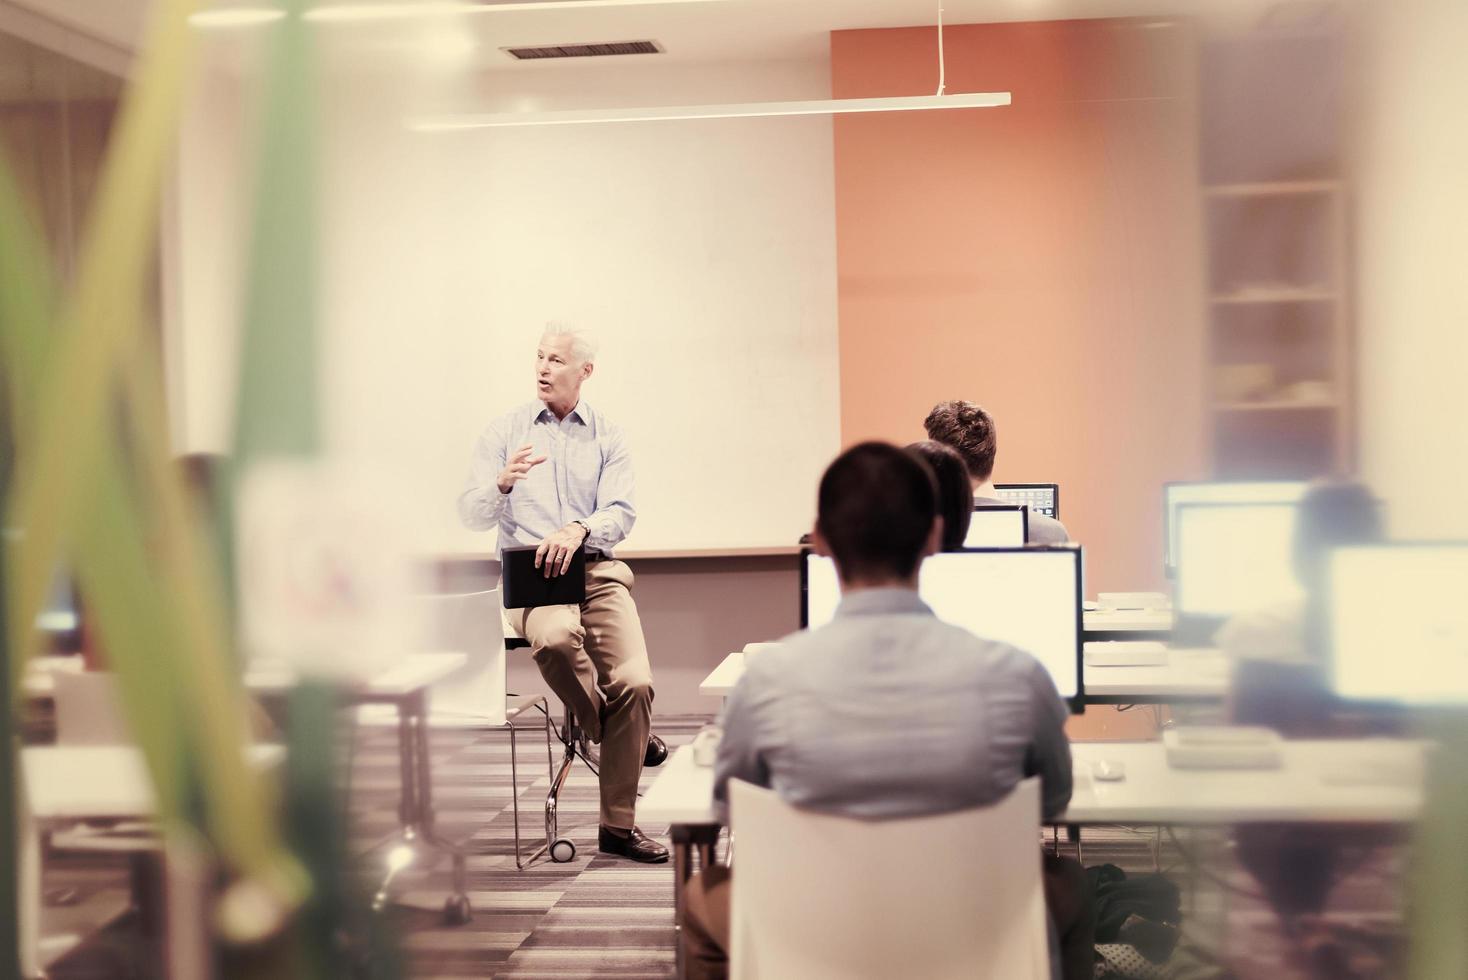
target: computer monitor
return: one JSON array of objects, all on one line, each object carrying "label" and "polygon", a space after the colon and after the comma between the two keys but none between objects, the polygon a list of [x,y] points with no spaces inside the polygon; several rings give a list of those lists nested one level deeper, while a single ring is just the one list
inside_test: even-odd
[{"label": "computer monitor", "polygon": [[1177,567],[1177,508],[1186,503],[1294,503],[1301,499],[1309,485],[1304,481],[1226,481],[1222,482],[1171,482],[1164,484],[1164,567],[1169,574],[1174,574]]},{"label": "computer monitor", "polygon": [[1297,505],[1289,503],[1185,503],[1178,506],[1176,531],[1178,560],[1174,606],[1178,616],[1220,620],[1240,612],[1267,607],[1302,595],[1293,567],[1293,538]]},{"label": "computer monitor", "polygon": [[1007,503],[1024,505],[1028,507],[1031,513],[1039,513],[1054,519],[1059,519],[1058,501],[1059,497],[1059,486],[1054,483],[1011,483],[994,485],[995,495]]},{"label": "computer monitor", "polygon": [[[919,578],[920,595],[940,618],[984,638],[1007,642],[1030,653],[1045,667],[1073,711],[1080,712],[1084,700],[1081,668],[1080,548],[1072,546],[964,550],[933,555],[924,561]],[[801,625],[812,629],[831,621],[841,597],[833,559],[802,551]]]},{"label": "computer monitor", "polygon": [[1332,550],[1328,560],[1327,610],[1328,640],[1327,667],[1333,694],[1346,701],[1395,707],[1468,709],[1468,605],[1463,598],[1468,576],[1468,542],[1357,544]]},{"label": "computer monitor", "polygon": [[989,505],[975,507],[964,542],[965,548],[1014,547],[1024,546],[1028,538],[1028,509],[1022,505]]}]

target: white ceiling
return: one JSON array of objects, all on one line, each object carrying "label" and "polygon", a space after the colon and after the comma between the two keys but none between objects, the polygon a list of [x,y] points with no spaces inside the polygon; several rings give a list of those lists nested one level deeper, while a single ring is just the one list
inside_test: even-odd
[{"label": "white ceiling", "polygon": [[[577,60],[578,69],[636,61],[699,63],[824,59],[831,30],[927,25],[936,23],[939,0],[578,0],[556,5],[542,1],[526,7],[524,0],[479,0],[484,8],[468,13],[406,16],[368,21],[319,22],[316,27],[338,44],[369,49],[427,31],[439,42],[450,36],[481,70],[554,71],[565,62],[519,63],[500,51],[501,47],[650,39],[661,43],[665,54]],[[1235,25],[1247,24],[1278,2],[1262,0],[942,0],[946,24],[1123,16],[1198,16]],[[138,45],[150,3],[146,0],[8,0],[130,50]],[[312,8],[387,3],[398,10],[410,6],[398,0],[312,0]],[[218,0],[205,4],[214,9],[272,6],[271,0]],[[258,34],[261,28],[213,28],[214,36]]]}]

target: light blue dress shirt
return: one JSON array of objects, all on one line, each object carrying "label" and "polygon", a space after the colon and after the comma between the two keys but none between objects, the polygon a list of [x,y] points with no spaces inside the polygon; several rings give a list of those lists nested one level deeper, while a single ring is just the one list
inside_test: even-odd
[{"label": "light blue dress shirt", "polygon": [[920,816],[995,803],[1031,774],[1041,777],[1043,816],[1052,817],[1065,809],[1072,793],[1071,756],[1064,726],[1069,714],[1048,673],[1034,657],[1006,644],[983,639],[938,619],[913,590],[895,588],[858,591],[844,597],[829,625],[790,636],[781,645],[754,656],[726,704],[715,768],[715,799],[723,810],[730,778],[772,788],[789,804],[844,816],[873,819]]},{"label": "light blue dress shirt", "polygon": [[[540,401],[528,403],[491,422],[482,432],[474,449],[467,486],[457,502],[461,521],[472,530],[499,529],[498,546],[534,545],[575,519],[585,521],[590,530],[584,545],[589,554],[611,557],[614,547],[628,535],[636,520],[633,470],[625,436],[620,427],[583,400],[561,421]],[[507,494],[501,493],[496,482],[510,455],[525,444],[533,445],[532,456],[546,456],[546,461],[538,465]]]}]

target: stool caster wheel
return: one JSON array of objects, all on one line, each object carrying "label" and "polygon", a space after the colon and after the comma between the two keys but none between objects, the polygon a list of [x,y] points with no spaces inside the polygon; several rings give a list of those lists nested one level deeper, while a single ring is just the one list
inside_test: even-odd
[{"label": "stool caster wheel", "polygon": [[443,920],[446,925],[462,925],[468,923],[472,917],[472,907],[466,894],[450,895],[445,901],[443,909]]},{"label": "stool caster wheel", "polygon": [[550,856],[555,863],[567,863],[574,859],[576,851],[574,843],[566,837],[556,839],[552,844],[550,850]]}]

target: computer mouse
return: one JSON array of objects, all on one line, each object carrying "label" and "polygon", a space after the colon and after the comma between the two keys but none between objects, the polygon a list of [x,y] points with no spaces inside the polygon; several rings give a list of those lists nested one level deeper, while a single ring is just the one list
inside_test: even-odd
[{"label": "computer mouse", "polygon": [[1118,760],[1105,759],[1094,764],[1093,769],[1094,778],[1101,781],[1120,781],[1125,779],[1125,764]]}]

